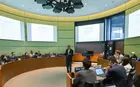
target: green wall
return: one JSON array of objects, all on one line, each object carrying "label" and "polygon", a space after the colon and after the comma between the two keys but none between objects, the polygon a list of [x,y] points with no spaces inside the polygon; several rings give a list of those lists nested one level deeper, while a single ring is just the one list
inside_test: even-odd
[{"label": "green wall", "polygon": [[[134,37],[132,38],[127,38],[125,39],[124,48],[124,52],[128,54],[132,53],[130,52],[135,52],[140,58],[140,37]],[[128,15],[140,9],[140,4],[136,6],[135,6],[130,9],[126,10],[126,17],[129,17],[128,16]],[[126,24],[125,28],[125,32],[127,32],[128,26],[128,20],[126,20],[125,24]],[[128,18],[126,18],[126,19],[127,19]]]},{"label": "green wall", "polygon": [[[24,53],[25,52],[29,52],[30,50],[37,51],[41,51],[42,53],[53,52],[64,52],[66,48],[67,45],[71,45],[74,50],[74,22],[61,22],[45,21],[37,20],[33,19],[23,18],[15,15],[11,15],[7,13],[0,12],[0,15],[12,18],[17,19],[21,21],[25,22],[25,25],[27,22],[31,23],[35,23],[46,24],[53,25],[57,26],[57,42],[35,42],[21,41],[5,40],[0,40],[0,54],[9,54],[13,51],[14,52],[18,55],[20,55]],[[27,38],[26,32],[25,34],[25,38]],[[25,26],[25,32],[26,30],[26,25]]]},{"label": "green wall", "polygon": [[129,38],[125,39],[125,43],[124,48],[125,53],[130,54],[131,52],[135,52],[139,57],[140,55],[140,37],[136,37],[132,38]]}]

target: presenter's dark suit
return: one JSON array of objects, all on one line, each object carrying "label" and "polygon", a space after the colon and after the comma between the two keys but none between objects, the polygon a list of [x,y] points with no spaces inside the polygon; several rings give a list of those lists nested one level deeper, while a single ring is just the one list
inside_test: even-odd
[{"label": "presenter's dark suit", "polygon": [[66,49],[65,56],[66,54],[66,62],[67,72],[71,72],[71,66],[72,62],[73,50],[71,49]]},{"label": "presenter's dark suit", "polygon": [[119,65],[120,64],[116,64],[112,66],[113,67],[109,69],[107,73],[106,78],[103,82],[105,84],[109,84],[116,85],[116,87],[126,87],[125,84],[126,86],[127,75],[126,77],[126,72],[123,66]]}]

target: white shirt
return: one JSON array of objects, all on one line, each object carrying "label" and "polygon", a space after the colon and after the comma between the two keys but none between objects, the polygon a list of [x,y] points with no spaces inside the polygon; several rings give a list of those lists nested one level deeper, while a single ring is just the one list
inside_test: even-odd
[{"label": "white shirt", "polygon": [[121,63],[124,56],[121,54],[118,56],[114,55],[114,56],[119,64],[120,63]]},{"label": "white shirt", "polygon": [[30,57],[33,57],[34,54],[29,54]]},{"label": "white shirt", "polygon": [[70,51],[70,49],[68,49],[68,54]]},{"label": "white shirt", "polygon": [[128,62],[128,64],[124,66],[124,67],[126,71],[127,76],[128,75],[130,71],[132,68],[132,67]]},{"label": "white shirt", "polygon": [[72,55],[70,53],[70,49],[68,49],[68,55]]}]

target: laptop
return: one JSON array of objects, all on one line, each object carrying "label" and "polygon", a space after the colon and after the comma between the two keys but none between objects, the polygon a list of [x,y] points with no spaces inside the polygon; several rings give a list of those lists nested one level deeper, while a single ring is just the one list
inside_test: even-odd
[{"label": "laptop", "polygon": [[105,76],[105,71],[104,73],[103,69],[99,68],[96,68],[95,71],[98,77],[99,76]]},{"label": "laptop", "polygon": [[75,72],[80,72],[78,71],[84,70],[84,67],[75,67]]}]

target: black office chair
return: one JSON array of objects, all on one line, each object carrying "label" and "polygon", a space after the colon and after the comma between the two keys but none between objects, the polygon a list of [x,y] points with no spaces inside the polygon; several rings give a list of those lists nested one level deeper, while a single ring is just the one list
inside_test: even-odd
[{"label": "black office chair", "polygon": [[133,77],[136,71],[134,67],[130,70],[130,71],[127,78],[127,85],[126,83],[127,87],[132,87],[133,83],[132,82]]},{"label": "black office chair", "polygon": [[103,83],[102,85],[100,81],[95,81],[94,83],[94,87],[103,87]]},{"label": "black office chair", "polygon": [[85,86],[83,87],[94,87],[93,83],[91,82],[85,82]]},{"label": "black office chair", "polygon": [[130,61],[132,67],[136,67],[136,60],[132,59]]}]

